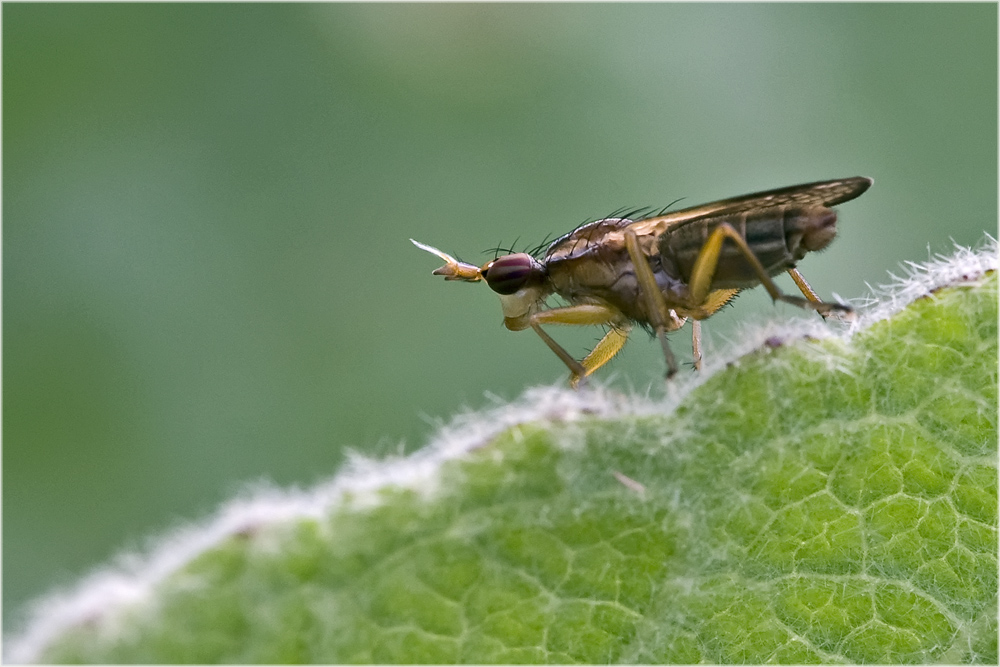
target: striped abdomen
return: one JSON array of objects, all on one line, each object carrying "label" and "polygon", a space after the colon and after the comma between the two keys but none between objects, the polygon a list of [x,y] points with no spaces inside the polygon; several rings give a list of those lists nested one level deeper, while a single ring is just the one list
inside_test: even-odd
[{"label": "striped abdomen", "polygon": [[[807,252],[821,250],[832,240],[836,233],[836,211],[820,206],[808,208],[776,207],[754,212],[702,218],[663,232],[658,241],[662,270],[688,283],[694,265],[708,237],[716,227],[727,222],[745,239],[750,249],[759,260],[769,275],[774,275],[795,267]],[[723,244],[711,285],[711,289],[746,288],[759,284],[758,277],[732,240],[727,240]]]}]

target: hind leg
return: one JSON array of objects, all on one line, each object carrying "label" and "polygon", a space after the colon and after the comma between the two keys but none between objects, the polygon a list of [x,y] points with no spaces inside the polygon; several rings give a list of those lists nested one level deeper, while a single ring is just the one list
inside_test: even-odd
[{"label": "hind leg", "polygon": [[746,261],[750,264],[761,283],[774,301],[780,301],[808,309],[813,309],[825,316],[836,310],[848,312],[852,310],[850,306],[820,301],[802,278],[802,283],[808,290],[800,288],[806,298],[785,295],[767,273],[742,236],[729,223],[721,223],[710,233],[695,262],[689,284],[689,300],[692,308],[697,308],[703,304],[711,289],[711,282],[717,266],[723,243],[728,239],[734,242]]}]

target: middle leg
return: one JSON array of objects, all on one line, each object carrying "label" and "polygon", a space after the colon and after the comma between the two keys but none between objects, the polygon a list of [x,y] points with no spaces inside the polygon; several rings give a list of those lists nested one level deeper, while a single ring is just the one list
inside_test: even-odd
[{"label": "middle leg", "polygon": [[678,329],[683,325],[685,318],[680,318],[675,311],[669,308],[656,280],[647,258],[639,247],[637,235],[632,229],[626,229],[624,233],[625,244],[634,268],[637,281],[645,302],[647,314],[661,344],[667,365],[666,378],[670,378],[678,371],[678,365],[667,341],[666,332]]}]

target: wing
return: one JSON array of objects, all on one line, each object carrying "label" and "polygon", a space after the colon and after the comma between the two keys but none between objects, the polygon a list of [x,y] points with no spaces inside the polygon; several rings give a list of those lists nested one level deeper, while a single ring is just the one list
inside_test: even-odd
[{"label": "wing", "polygon": [[734,214],[782,206],[814,207],[819,206],[832,207],[860,196],[872,185],[873,180],[865,177],[848,178],[797,185],[730,198],[677,211],[633,223],[631,227],[637,235],[658,233],[705,217]]}]

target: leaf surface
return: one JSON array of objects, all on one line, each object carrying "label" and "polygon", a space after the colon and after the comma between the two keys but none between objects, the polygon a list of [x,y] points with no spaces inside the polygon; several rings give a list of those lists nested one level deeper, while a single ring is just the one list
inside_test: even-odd
[{"label": "leaf surface", "polygon": [[228,534],[156,580],[143,595],[62,627],[30,657],[44,662],[443,663],[602,662],[655,663],[895,663],[904,662],[997,663],[997,279],[992,275],[941,289],[848,338],[775,342],[743,357],[693,390],[672,412],[541,421],[511,426],[477,448],[435,463],[433,491],[387,483],[366,494],[347,494],[321,512],[305,511]]}]

